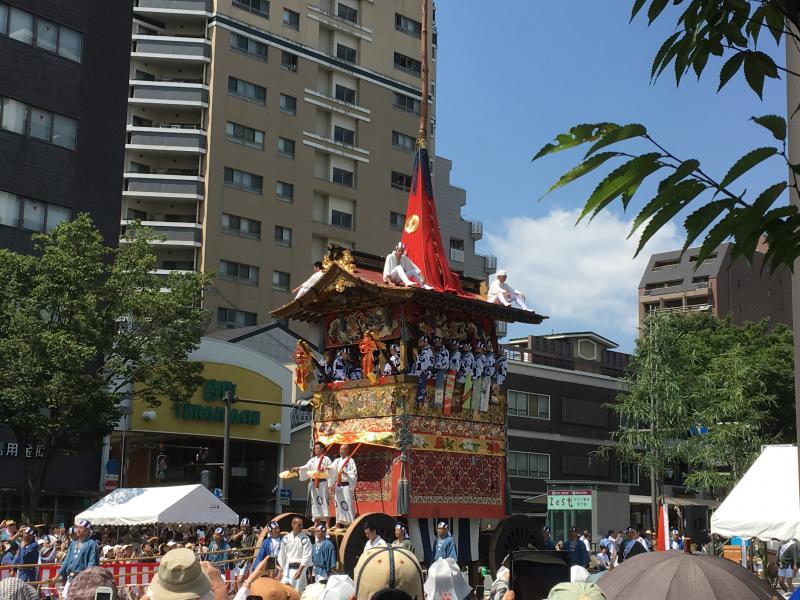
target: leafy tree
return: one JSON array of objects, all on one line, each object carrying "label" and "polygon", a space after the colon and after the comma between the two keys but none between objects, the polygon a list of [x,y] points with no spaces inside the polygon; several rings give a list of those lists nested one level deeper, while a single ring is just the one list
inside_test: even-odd
[{"label": "leafy tree", "polygon": [[[683,458],[683,441],[692,423],[688,378],[684,357],[674,350],[679,346],[682,333],[674,318],[664,313],[653,312],[646,316],[642,335],[637,341],[629,366],[630,374],[625,381],[627,392],[618,395],[611,407],[619,418],[619,427],[611,433],[611,438],[616,444],[613,450],[621,460],[639,465],[658,484],[653,499],[653,515],[657,514],[655,510],[656,498],[661,495],[660,484],[663,480],[665,469]],[[602,459],[607,459],[612,450],[604,445],[595,453]]]},{"label": "leafy tree", "polygon": [[61,225],[49,234],[34,234],[36,254],[28,257],[0,249],[0,275],[4,293],[0,297],[0,422],[12,430],[20,447],[43,445],[41,460],[25,460],[25,480],[22,485],[23,509],[29,519],[37,509],[47,466],[55,453],[74,453],[97,446],[102,436],[111,432],[121,416],[120,402],[135,395],[154,405],[161,396],[175,402],[187,400],[202,381],[200,364],[188,362],[187,356],[198,345],[205,315],[199,305],[200,295],[209,278],[202,274],[171,274],[166,281],[154,273],[157,263],[149,242],[153,236],[136,225],[131,227],[117,250],[104,247],[100,234],[86,214]]},{"label": "leafy tree", "polygon": [[[752,463],[763,444],[793,439],[794,378],[792,332],[782,324],[770,329],[766,320],[737,326],[729,319],[717,319],[709,315],[685,316],[655,312],[648,314],[630,364],[630,374],[626,381],[629,392],[619,395],[611,405],[620,422],[619,429],[611,434],[617,444],[613,450],[623,461],[637,463],[643,470],[654,473],[656,483],[660,482],[667,467],[678,462],[687,463],[690,469],[683,485],[698,491],[728,489]],[[613,451],[603,447],[596,452],[605,459]],[[703,435],[690,435],[701,427]]]},{"label": "leafy tree", "polygon": [[699,490],[729,490],[751,465],[760,452],[762,444],[771,440],[770,426],[772,419],[770,411],[775,402],[774,397],[769,394],[757,368],[751,363],[749,354],[738,343],[732,348],[711,360],[706,373],[699,378],[694,397],[691,402],[696,423],[708,428],[706,434],[689,437],[685,445],[685,459],[689,467],[689,472],[683,483],[687,488]]},{"label": "leafy tree", "polygon": [[[582,161],[553,184],[547,193],[601,168],[619,163],[598,184],[586,202],[579,219],[592,218],[618,200],[627,211],[643,181],[661,177],[654,196],[645,200],[633,222],[629,236],[641,230],[637,255],[658,230],[684,210],[692,210],[683,222],[686,233],[685,249],[702,237],[698,264],[728,237],[735,241],[733,256],[753,257],[760,237],[765,235],[769,244],[764,264],[773,270],[782,265],[791,267],[800,254],[800,214],[797,207],[781,205],[779,201],[788,187],[797,193],[800,164],[791,163],[787,150],[787,127],[785,118],[777,115],[751,117],[776,143],[751,150],[734,163],[725,175],[714,175],[703,170],[699,160],[668,150],[641,124],[598,123],[577,125],[542,148],[533,159],[580,146],[590,145]],[[646,15],[650,24],[664,14],[669,3],[676,11],[675,32],[664,41],[654,59],[650,75],[655,81],[672,65],[677,85],[691,71],[700,79],[710,62],[723,61],[719,73],[719,90],[741,71],[751,89],[761,98],[765,80],[800,75],[777,63],[758,47],[770,38],[779,48],[781,42],[800,44],[800,2],[794,0],[634,0],[631,21],[647,6]],[[754,193],[742,191],[741,178],[750,170],[766,160],[784,160],[791,177]],[[629,150],[624,143],[643,141],[650,147],[645,153]]]}]

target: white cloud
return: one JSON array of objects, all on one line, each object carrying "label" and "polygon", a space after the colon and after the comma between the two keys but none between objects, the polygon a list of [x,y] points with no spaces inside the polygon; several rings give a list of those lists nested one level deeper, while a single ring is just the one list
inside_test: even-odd
[{"label": "white cloud", "polygon": [[669,223],[652,238],[638,258],[632,258],[639,240],[637,235],[628,240],[631,222],[623,220],[613,213],[602,212],[590,223],[575,224],[579,212],[556,209],[539,218],[515,217],[506,220],[501,234],[487,232],[487,240],[491,253],[498,257],[498,267],[508,270],[510,285],[525,292],[528,306],[551,317],[551,327],[568,320],[571,326],[594,331],[623,343],[635,337],[638,318],[637,307],[637,288],[651,253],[681,248],[683,240],[674,224]]}]

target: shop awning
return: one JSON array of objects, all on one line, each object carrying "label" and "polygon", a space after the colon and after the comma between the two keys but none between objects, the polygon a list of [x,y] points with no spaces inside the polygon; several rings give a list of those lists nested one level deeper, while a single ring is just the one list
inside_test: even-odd
[{"label": "shop awning", "polygon": [[[710,508],[715,508],[719,506],[720,502],[716,500],[692,498],[666,497],[665,500],[667,504],[678,506],[704,506]],[[650,505],[651,501],[650,496],[638,495],[631,494],[628,501],[632,504],[645,504]]]},{"label": "shop awning", "polygon": [[109,525],[124,526],[128,525],[200,523],[219,524],[239,524],[238,515],[201,484],[147,488],[122,488],[114,491],[84,511],[77,515],[76,519],[84,519],[95,525]]}]

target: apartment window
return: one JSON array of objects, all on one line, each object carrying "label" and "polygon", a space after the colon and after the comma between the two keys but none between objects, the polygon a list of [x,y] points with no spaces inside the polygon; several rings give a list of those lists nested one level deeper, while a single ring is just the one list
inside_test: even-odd
[{"label": "apartment window", "polygon": [[278,271],[273,271],[272,284],[273,289],[280,291],[289,291],[290,281],[290,274],[286,272]]},{"label": "apartment window", "polygon": [[294,195],[294,186],[293,184],[281,181],[277,181],[276,190],[277,197],[281,200],[288,202],[292,202]]},{"label": "apartment window", "polygon": [[217,312],[217,323],[227,328],[237,328],[257,325],[257,314],[255,313],[222,307],[218,307]]},{"label": "apartment window", "polygon": [[421,63],[420,61],[397,52],[394,52],[394,66],[399,69],[417,75],[419,75],[421,71]]},{"label": "apartment window", "polygon": [[269,14],[270,3],[269,0],[233,0],[233,6],[237,7],[268,18]]},{"label": "apartment window", "polygon": [[69,208],[54,204],[28,198],[0,190],[0,225],[40,232],[50,232],[62,223],[69,220],[71,212]]},{"label": "apartment window", "polygon": [[509,451],[507,456],[508,462],[508,476],[515,477],[550,479],[550,454],[544,454],[525,452]]},{"label": "apartment window", "polygon": [[333,176],[332,181],[336,183],[350,187],[353,187],[354,177],[354,173],[337,167],[333,167]]},{"label": "apartment window", "polygon": [[355,131],[339,126],[334,126],[334,140],[341,143],[351,146],[355,146]]},{"label": "apartment window", "polygon": [[341,85],[337,84],[335,87],[335,95],[336,99],[349,104],[356,104],[356,91]]},{"label": "apartment window", "polygon": [[395,28],[396,30],[407,34],[417,38],[421,38],[421,23],[413,19],[396,13],[395,18]]},{"label": "apartment window", "polygon": [[0,97],[0,129],[23,135],[62,147],[71,150],[76,149],[77,139],[77,120],[19,102],[10,98]]},{"label": "apartment window", "polygon": [[550,420],[550,397],[549,395],[512,390],[507,390],[508,415],[534,418],[546,420]]},{"label": "apartment window", "polygon": [[292,29],[299,30],[300,18],[300,14],[290,9],[284,8],[283,11],[283,25]]},{"label": "apartment window", "polygon": [[228,140],[237,143],[246,145],[263,151],[265,132],[232,122],[226,122],[226,135]]},{"label": "apartment window", "polygon": [[674,287],[679,286],[683,284],[683,279],[675,279],[677,280],[672,280],[652,283],[646,284],[645,287],[646,290],[650,290],[663,288]]},{"label": "apartment window", "polygon": [[220,260],[220,269],[219,267],[220,278],[224,279],[252,285],[257,285],[259,276],[259,267],[230,261]]},{"label": "apartment window", "polygon": [[225,233],[258,240],[261,234],[261,222],[259,221],[227,213],[222,213],[222,226]]},{"label": "apartment window", "polygon": [[655,271],[666,268],[676,266],[680,264],[680,259],[671,259],[669,260],[663,260],[654,262],[652,270]]},{"label": "apartment window", "polygon": [[[717,257],[717,253],[713,253],[709,255],[701,262],[706,262],[715,260]],[[691,256],[689,260],[691,262],[697,262],[698,260],[698,255],[694,255],[696,256]]]},{"label": "apartment window", "polygon": [[620,482],[638,486],[640,482],[640,472],[638,464],[626,462],[620,462]]},{"label": "apartment window", "polygon": [[297,99],[296,97],[284,94],[280,94],[280,110],[285,113],[292,115],[296,115],[297,107]]},{"label": "apartment window", "polygon": [[295,158],[295,141],[287,138],[279,137],[278,140],[278,153],[283,156],[289,158]]},{"label": "apartment window", "polygon": [[416,141],[414,137],[396,131],[392,131],[392,145],[397,149],[413,153],[415,150]]},{"label": "apartment window", "polygon": [[391,174],[391,187],[397,189],[404,191],[410,191],[412,184],[412,176],[404,174],[398,172],[392,171]]},{"label": "apartment window", "polygon": [[343,19],[358,24],[358,11],[356,9],[341,3],[337,4],[337,16]]},{"label": "apartment window", "polygon": [[231,49],[262,61],[266,62],[268,58],[268,46],[261,42],[242,35],[231,32],[230,37],[230,45]]},{"label": "apartment window", "polygon": [[696,284],[699,283],[708,283],[709,281],[709,276],[707,275],[705,276],[701,276],[693,277],[693,278],[692,282]]},{"label": "apartment window", "polygon": [[160,268],[166,270],[191,271],[195,270],[194,263],[191,261],[174,261],[166,260],[162,262],[162,263]]},{"label": "apartment window", "polygon": [[286,51],[282,51],[281,64],[283,68],[293,72],[297,72],[298,68],[298,56],[294,54],[290,53]]},{"label": "apartment window", "polygon": [[340,59],[348,62],[355,63],[357,54],[356,50],[342,44],[337,44],[336,51],[336,56]]},{"label": "apartment window", "polygon": [[262,193],[263,181],[262,176],[257,175],[231,168],[225,166],[224,175],[224,179],[225,185],[243,190],[260,194]]},{"label": "apartment window", "polygon": [[275,226],[274,233],[274,239],[277,244],[289,247],[291,247],[292,243],[292,229],[287,227],[279,226]]},{"label": "apartment window", "polygon": [[331,211],[331,224],[339,227],[352,230],[353,222],[353,215],[349,213],[333,209]]},{"label": "apartment window", "polygon": [[82,34],[78,32],[4,3],[0,3],[0,34],[25,44],[32,45],[42,50],[56,54],[74,62],[81,62],[82,46]]},{"label": "apartment window", "polygon": [[401,110],[419,115],[420,111],[420,100],[419,100],[407,95],[395,92],[393,106]]},{"label": "apartment window", "polygon": [[450,238],[450,242],[449,255],[450,260],[463,263],[465,258],[464,244],[464,240],[454,238]]},{"label": "apartment window", "polygon": [[404,226],[406,218],[405,214],[394,212],[390,212],[389,224],[392,229],[402,230]]},{"label": "apartment window", "polygon": [[229,75],[228,90],[229,95],[235,96],[254,103],[266,105],[266,95],[267,91],[265,87],[230,76]]}]

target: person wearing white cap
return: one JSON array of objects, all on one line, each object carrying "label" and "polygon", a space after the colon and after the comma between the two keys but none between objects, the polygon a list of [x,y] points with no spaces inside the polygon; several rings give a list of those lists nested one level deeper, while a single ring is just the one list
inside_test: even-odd
[{"label": "person wearing white cap", "polygon": [[404,524],[398,522],[395,526],[395,535],[396,539],[390,544],[394,547],[402,547],[407,549],[413,553],[414,549],[413,545],[410,540],[408,532]]},{"label": "person wearing white cap", "polygon": [[507,272],[501,269],[496,272],[496,276],[489,289],[487,297],[487,302],[507,306],[512,306],[515,302],[524,310],[530,310],[525,303],[525,296],[520,290],[516,290],[506,283],[507,277]]},{"label": "person wearing white cap", "polygon": [[87,520],[80,519],[75,522],[75,531],[77,538],[70,543],[67,553],[56,575],[51,581],[55,582],[59,579],[66,584],[62,595],[67,598],[69,584],[77,574],[89,567],[99,565],[99,554],[98,547],[95,541],[91,539],[91,525]]},{"label": "person wearing white cap", "polygon": [[229,559],[229,552],[231,548],[224,536],[225,530],[221,527],[217,527],[214,531],[212,540],[208,547],[208,551],[207,560],[212,563],[220,563],[215,565],[223,576],[229,567],[229,563],[225,562]]},{"label": "person wearing white cap", "polygon": [[302,531],[304,521],[299,517],[293,517],[291,525],[293,530],[283,538],[277,561],[282,574],[281,582],[294,588],[301,595],[307,584],[306,568],[312,565],[312,543],[308,536]]},{"label": "person wearing white cap", "polygon": [[309,480],[308,491],[311,502],[311,515],[316,525],[329,519],[329,485],[327,479],[327,475],[332,463],[331,459],[325,454],[326,448],[324,444],[318,441],[314,445],[314,454],[305,465],[293,468],[292,471],[298,473],[300,481]]},{"label": "person wearing white cap", "polygon": [[[426,284],[423,276],[418,266],[405,255],[405,244],[399,241],[395,250],[386,256],[383,273],[383,279],[385,283],[402,284],[407,287],[419,285],[427,289],[433,289]],[[415,282],[410,279],[412,277],[417,281]]]},{"label": "person wearing white cap", "polygon": [[451,558],[456,562],[458,559],[455,544],[451,534],[450,535],[448,524],[444,521],[440,521],[437,526],[437,533],[438,537],[435,549],[434,560]]},{"label": "person wearing white cap", "polygon": [[426,598],[436,600],[447,598],[454,600],[465,600],[469,595],[472,589],[467,584],[455,560],[450,558],[440,558],[432,563],[428,570],[428,575],[423,587]]},{"label": "person wearing white cap", "polygon": [[669,549],[674,550],[684,550],[684,542],[677,529],[671,531],[671,539],[669,543]]},{"label": "person wearing white cap", "polygon": [[279,553],[282,542],[280,527],[277,522],[271,521],[263,531],[257,544],[260,548],[254,560],[253,565],[257,566],[261,563],[263,559],[268,557],[271,559],[266,568],[274,569],[275,562]]}]

